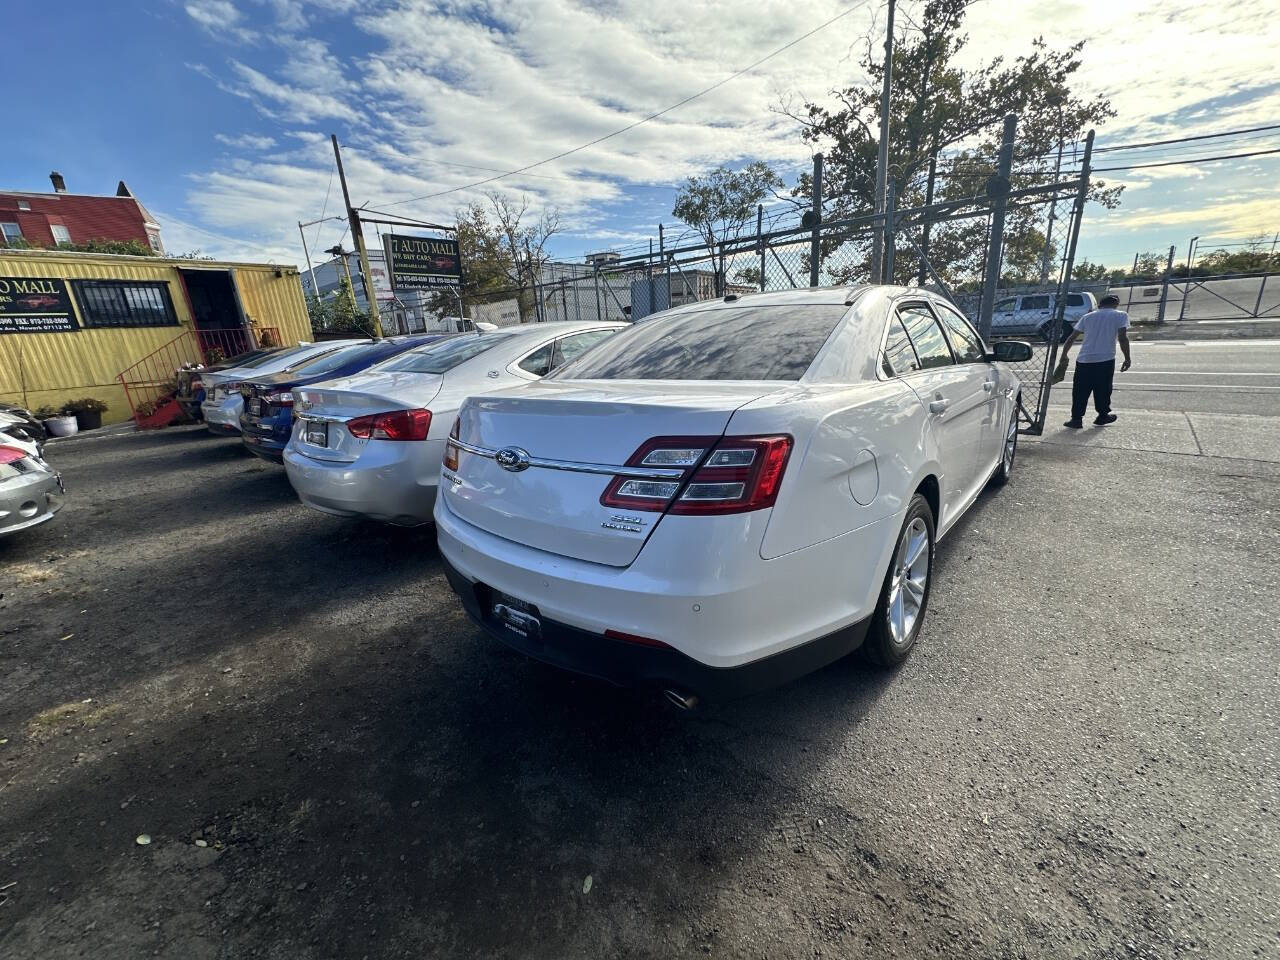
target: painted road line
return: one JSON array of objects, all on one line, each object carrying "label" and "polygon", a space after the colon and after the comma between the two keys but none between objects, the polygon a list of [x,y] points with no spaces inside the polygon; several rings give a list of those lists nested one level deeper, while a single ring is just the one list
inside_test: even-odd
[{"label": "painted road line", "polygon": [[1280,391],[1280,386],[1262,385],[1199,384],[1186,384],[1129,382],[1115,381],[1114,390],[1122,390],[1127,389],[1178,392],[1219,392],[1223,391],[1239,393]]},{"label": "painted road line", "polygon": [[1276,378],[1280,377],[1280,373],[1260,372],[1236,372],[1214,371],[1172,370],[1151,370],[1143,368],[1140,373],[1151,375],[1179,375],[1225,377],[1269,377]]}]

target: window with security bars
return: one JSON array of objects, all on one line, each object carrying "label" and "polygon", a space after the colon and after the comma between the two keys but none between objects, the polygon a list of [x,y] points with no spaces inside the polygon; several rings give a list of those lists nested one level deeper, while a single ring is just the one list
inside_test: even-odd
[{"label": "window with security bars", "polygon": [[76,281],[74,285],[85,327],[173,326],[178,324],[166,282],[92,281]]}]

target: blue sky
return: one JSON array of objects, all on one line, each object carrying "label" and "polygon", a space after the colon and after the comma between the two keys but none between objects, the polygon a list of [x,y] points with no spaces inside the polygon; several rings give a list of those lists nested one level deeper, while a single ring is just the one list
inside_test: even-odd
[{"label": "blue sky", "polygon": [[[418,2],[414,0],[155,0],[54,4],[12,0],[6,7],[9,79],[31,94],[8,97],[6,150],[0,155],[0,187],[43,191],[56,168],[75,192],[110,193],[121,178],[161,221],[167,247],[175,253],[196,248],[224,257],[302,263],[295,223],[340,211],[327,136],[341,137],[354,200],[439,222],[480,189],[404,203],[572,148],[683,98],[851,6],[819,0],[660,4],[619,0],[601,7],[560,0]],[[683,178],[719,164],[766,158],[791,179],[808,164],[808,150],[776,107],[784,98],[822,98],[832,86],[856,80],[860,45],[880,14],[869,2],[782,57],[661,119],[585,151],[490,186],[527,200],[531,213],[558,208],[563,229],[552,251],[568,259],[590,250],[642,244],[669,215],[675,187]],[[1227,14],[1200,3],[1115,0],[1100,18],[1097,3],[1033,0],[1015,5],[978,2],[967,22],[970,56],[1017,55],[1051,22],[1053,44],[1088,38],[1083,86],[1110,95],[1121,115],[1099,133],[1102,145],[1260,125],[1280,118],[1280,83],[1272,81],[1280,28],[1272,0],[1239,0]],[[1135,250],[1182,248],[1193,233],[1226,241],[1280,230],[1280,157],[1112,174],[1129,188],[1119,211],[1090,210],[1081,241],[1081,255],[1110,264],[1128,263]],[[1229,145],[1155,152],[1151,160],[1280,146],[1276,131]],[[308,231],[315,250],[337,242],[344,225],[326,222]]]}]

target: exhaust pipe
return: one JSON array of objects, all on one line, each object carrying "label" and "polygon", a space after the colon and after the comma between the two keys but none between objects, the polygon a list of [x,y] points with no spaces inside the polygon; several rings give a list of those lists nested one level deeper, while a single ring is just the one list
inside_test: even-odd
[{"label": "exhaust pipe", "polygon": [[698,706],[699,700],[696,695],[687,693],[671,688],[665,688],[663,693],[667,700],[682,710],[689,711],[694,709]]}]

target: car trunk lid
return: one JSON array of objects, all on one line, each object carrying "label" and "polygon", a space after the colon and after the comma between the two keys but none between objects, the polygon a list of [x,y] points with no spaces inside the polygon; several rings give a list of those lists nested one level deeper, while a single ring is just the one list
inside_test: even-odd
[{"label": "car trunk lid", "polygon": [[736,409],[776,388],[760,382],[619,381],[547,381],[506,395],[472,398],[464,404],[458,421],[459,440],[490,452],[507,451],[519,461],[520,451],[537,461],[558,461],[556,466],[536,464],[513,471],[490,456],[460,451],[456,470],[445,469],[442,485],[449,509],[464,520],[493,534],[555,554],[618,567],[630,565],[661,518],[661,513],[603,506],[601,497],[612,478],[640,446],[654,437],[720,437]]},{"label": "car trunk lid", "polygon": [[353,436],[345,425],[348,421],[371,414],[411,409],[430,409],[430,403],[440,391],[443,380],[442,375],[410,372],[388,372],[344,378],[300,389],[295,411],[301,424],[296,434],[295,447],[298,452],[313,459],[337,462],[353,462],[370,440]]}]

